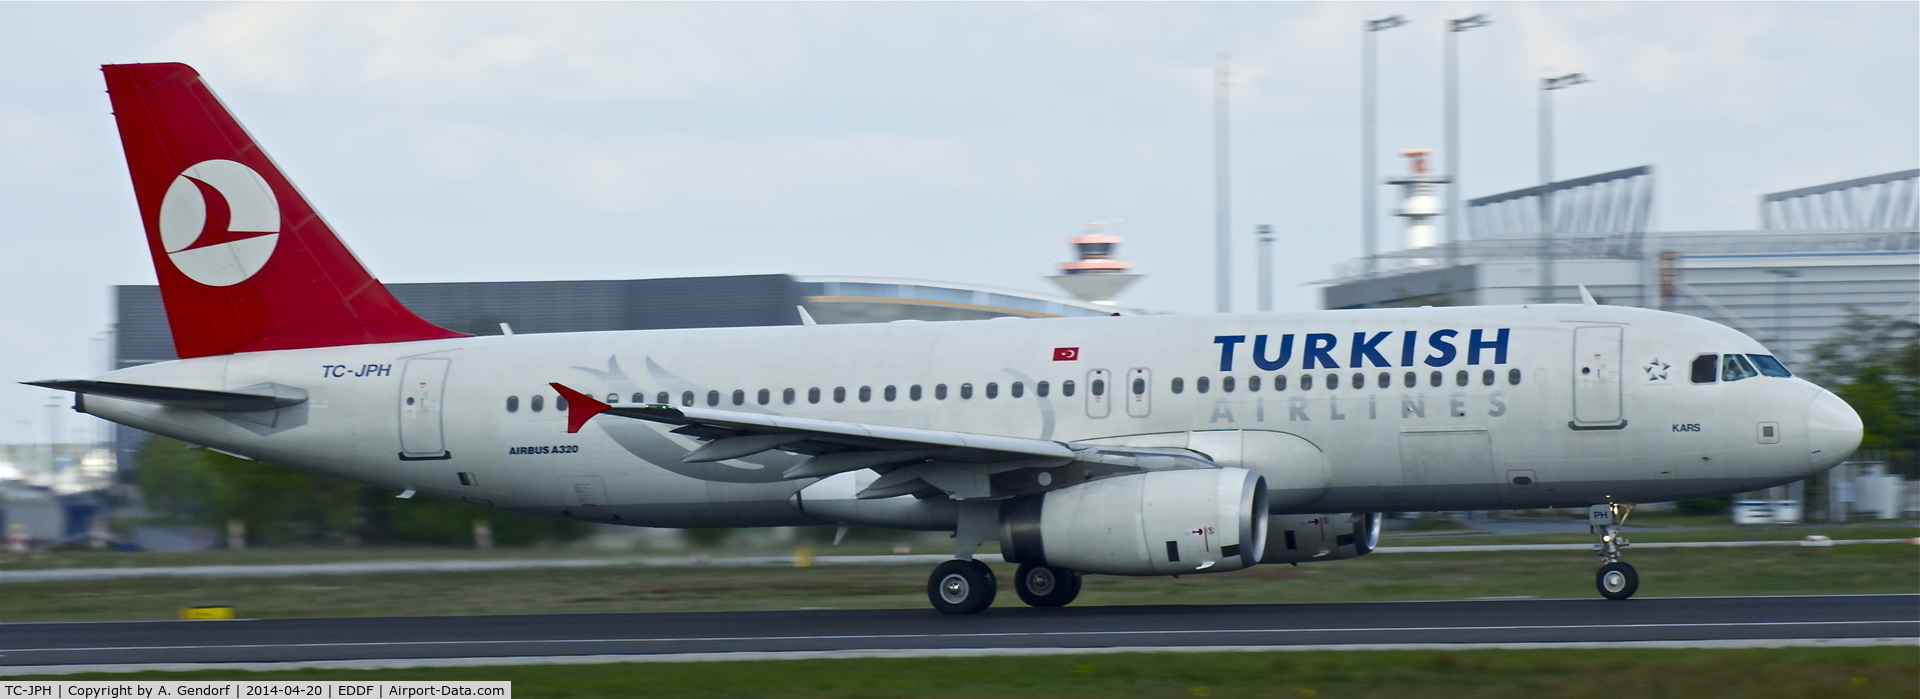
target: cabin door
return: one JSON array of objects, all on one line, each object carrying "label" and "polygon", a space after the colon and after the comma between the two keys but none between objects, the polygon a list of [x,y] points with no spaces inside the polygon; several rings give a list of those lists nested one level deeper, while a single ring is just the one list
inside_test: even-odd
[{"label": "cabin door", "polygon": [[451,360],[444,358],[416,358],[406,360],[402,372],[399,402],[400,457],[404,460],[450,459],[444,440],[443,395]]},{"label": "cabin door", "polygon": [[1625,423],[1622,412],[1622,381],[1621,360],[1623,328],[1619,326],[1590,326],[1575,328],[1572,375],[1573,419],[1570,426],[1576,429],[1603,429],[1624,427]]}]

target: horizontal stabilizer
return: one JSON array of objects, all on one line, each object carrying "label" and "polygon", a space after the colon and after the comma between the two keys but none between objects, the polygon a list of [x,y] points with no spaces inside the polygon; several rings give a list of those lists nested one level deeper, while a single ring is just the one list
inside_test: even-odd
[{"label": "horizontal stabilizer", "polygon": [[251,385],[240,391],[223,391],[88,380],[44,380],[24,383],[31,385],[84,394],[145,402],[178,408],[225,412],[248,412],[269,411],[301,404],[307,401],[306,390],[272,384]]}]

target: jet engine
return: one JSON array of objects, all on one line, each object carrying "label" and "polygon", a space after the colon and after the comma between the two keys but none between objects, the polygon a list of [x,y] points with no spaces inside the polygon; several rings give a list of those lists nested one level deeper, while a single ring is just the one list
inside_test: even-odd
[{"label": "jet engine", "polygon": [[1238,468],[1153,471],[1096,480],[1010,501],[1001,509],[1000,536],[1003,556],[1008,562],[1059,567],[1086,573],[1125,575],[1172,575],[1239,570],[1260,562],[1266,542],[1269,517],[1265,481],[1258,473]]},{"label": "jet engine", "polygon": [[1292,563],[1348,559],[1372,553],[1378,542],[1381,518],[1379,513],[1344,513],[1313,515],[1276,515],[1271,518],[1261,563]]}]

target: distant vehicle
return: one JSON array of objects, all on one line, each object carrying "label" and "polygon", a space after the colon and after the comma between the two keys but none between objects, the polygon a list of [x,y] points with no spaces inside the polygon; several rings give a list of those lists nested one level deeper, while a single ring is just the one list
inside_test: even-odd
[{"label": "distant vehicle", "polygon": [[1656,311],[1588,304],[644,331],[472,337],[431,325],[404,308],[373,278],[189,66],[147,63],[103,68],[180,360],[113,371],[96,379],[35,382],[77,393],[77,410],[212,449],[428,497],[559,518],[652,527],[756,527],[838,523],[955,533],[955,559],[936,566],[927,584],[930,603],[945,614],[977,613],[995,600],[996,577],[973,553],[991,541],[1019,568],[1013,586],[1027,605],[1058,606],[1074,600],[1083,574],[1179,575],[1358,557],[1374,550],[1382,511],[1588,507],[1602,563],[1595,585],[1609,599],[1634,595],[1638,575],[1620,556],[1619,524],[1635,503],[1723,495],[1793,482],[1838,463],[1858,446],[1862,422],[1838,397],[1793,376],[1751,337],[1708,321]]}]

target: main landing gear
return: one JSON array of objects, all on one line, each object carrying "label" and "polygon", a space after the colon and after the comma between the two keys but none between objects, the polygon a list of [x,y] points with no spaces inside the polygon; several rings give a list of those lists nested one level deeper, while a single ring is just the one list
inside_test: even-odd
[{"label": "main landing gear", "polygon": [[[982,543],[998,539],[999,502],[961,501],[955,535],[955,559],[939,564],[928,578],[927,591],[932,606],[945,615],[965,615],[981,612],[992,604],[997,592],[996,575],[986,564],[973,559],[973,554]],[[1081,590],[1081,575],[1068,569],[1024,563],[1015,576],[1015,590],[1023,602],[1035,607],[1059,607],[1072,602]]]},{"label": "main landing gear", "polygon": [[1590,531],[1601,538],[1593,547],[1603,563],[1596,575],[1596,587],[1603,597],[1613,600],[1625,600],[1634,595],[1639,583],[1637,573],[1633,566],[1620,560],[1620,550],[1631,544],[1620,532],[1620,528],[1635,505],[1614,503],[1594,505],[1589,508],[1589,519]]},{"label": "main landing gear", "polygon": [[978,613],[991,605],[997,593],[997,582],[993,571],[985,564],[977,560],[951,560],[941,564],[935,568],[928,581],[928,596],[936,610],[949,615],[964,615]]},{"label": "main landing gear", "polygon": [[1060,607],[1071,603],[1079,594],[1081,587],[1081,576],[1076,572],[1062,568],[1040,565],[1022,564],[1016,573],[1015,590],[1023,602],[1034,607]]}]

